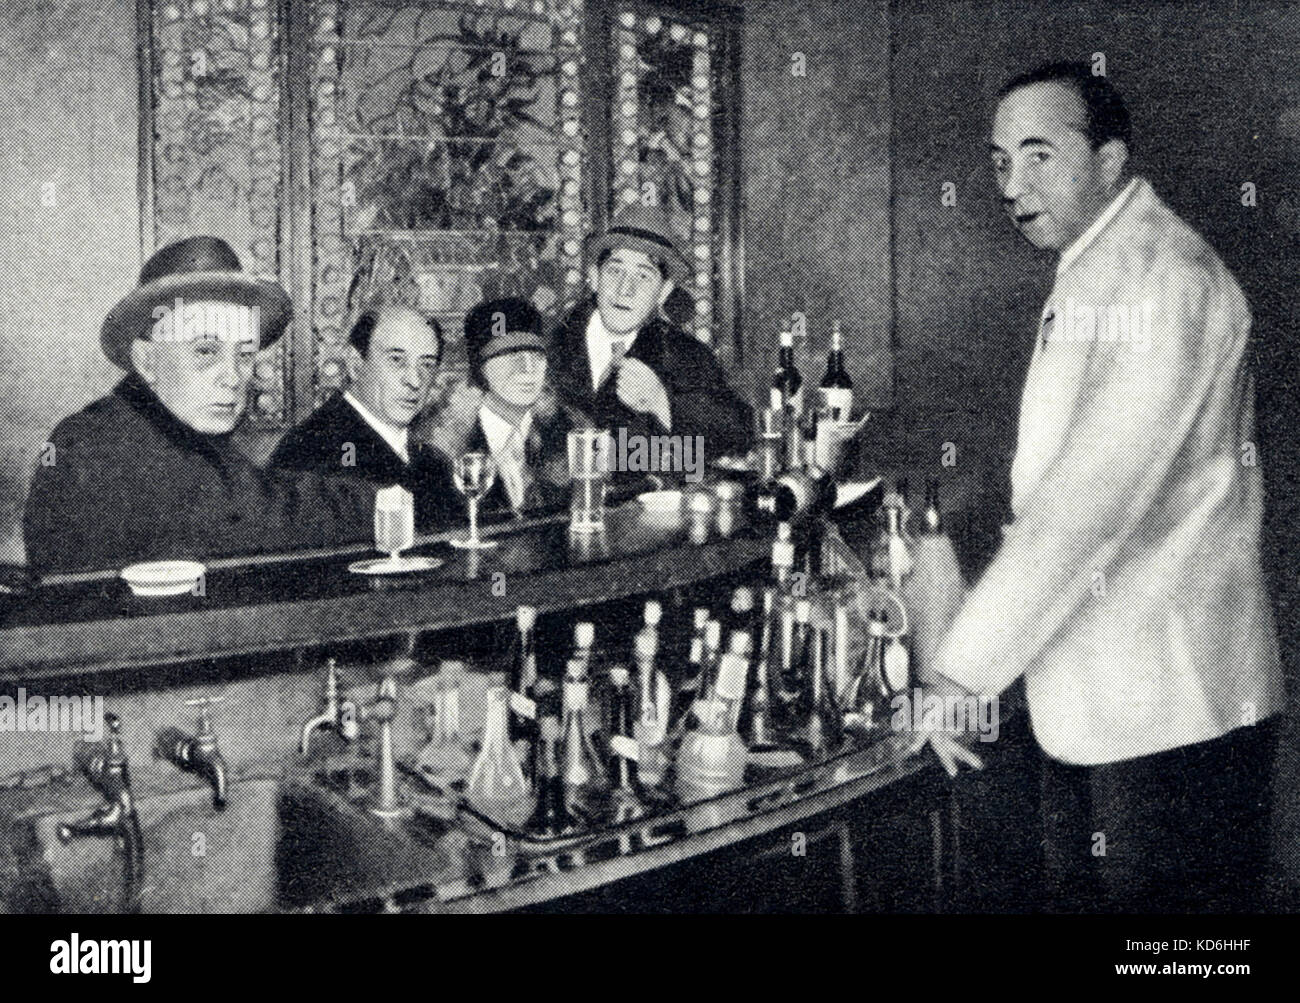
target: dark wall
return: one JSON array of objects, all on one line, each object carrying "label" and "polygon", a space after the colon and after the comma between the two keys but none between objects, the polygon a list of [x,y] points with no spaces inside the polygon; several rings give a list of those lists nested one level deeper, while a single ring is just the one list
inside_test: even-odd
[{"label": "dark wall", "polygon": [[745,323],[757,352],[748,374],[759,396],[765,399],[778,333],[796,310],[807,314],[810,339],[797,345],[797,360],[805,376],[816,382],[824,370],[831,323],[840,319],[846,343],[846,363],[861,399],[872,407],[889,403],[893,391],[891,319],[889,107],[888,18],[884,0],[843,5],[807,0],[751,0],[744,4],[743,75],[743,158],[745,213]]}]

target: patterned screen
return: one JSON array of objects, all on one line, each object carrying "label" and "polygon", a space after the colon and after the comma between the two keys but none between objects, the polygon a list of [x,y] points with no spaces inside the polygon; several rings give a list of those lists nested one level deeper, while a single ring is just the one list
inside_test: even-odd
[{"label": "patterned screen", "polygon": [[[236,250],[246,271],[267,279],[281,281],[281,214],[283,184],[280,133],[283,70],[277,6],[270,0],[194,0],[188,3],[153,3],[151,13],[151,112],[154,140],[145,160],[151,173],[153,243],[156,248],[185,237],[208,233],[224,238]],[[287,337],[257,361],[250,419],[266,428],[286,420],[284,385],[290,360]]]},{"label": "patterned screen", "polygon": [[316,255],[312,308],[316,337],[316,396],[325,395],[343,379],[342,352],[348,325],[359,310],[376,301],[406,302],[437,318],[449,337],[444,394],[465,369],[460,326],[465,312],[486,295],[523,295],[552,317],[575,302],[581,291],[582,238],[590,226],[582,169],[586,154],[578,86],[581,64],[582,8],[553,0],[487,0],[477,3],[317,2],[313,3],[312,157],[313,233]]},{"label": "patterned screen", "polygon": [[693,257],[696,275],[688,292],[694,304],[684,302],[673,317],[710,345],[718,341],[715,314],[720,291],[717,271],[719,230],[716,208],[719,179],[715,148],[716,102],[714,33],[708,25],[693,26],[649,8],[620,8],[614,23],[613,51],[616,86],[611,112],[614,159],[611,211],[634,201],[657,202],[667,208],[678,238]]}]

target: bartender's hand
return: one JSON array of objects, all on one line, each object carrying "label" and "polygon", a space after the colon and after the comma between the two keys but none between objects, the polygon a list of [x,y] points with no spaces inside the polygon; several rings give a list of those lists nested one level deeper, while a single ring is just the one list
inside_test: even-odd
[{"label": "bartender's hand", "polygon": [[667,391],[656,373],[647,365],[638,359],[626,357],[619,362],[616,378],[616,390],[618,398],[631,410],[652,414],[666,430],[671,430],[671,412]]},{"label": "bartender's hand", "polygon": [[[920,733],[932,748],[950,777],[957,776],[961,763],[976,769],[983,768],[983,760],[962,742],[963,738],[968,738],[970,732],[956,732],[946,729],[942,720],[938,729],[921,728]],[[920,699],[927,702],[922,704],[923,711],[932,696],[937,698],[945,709],[949,706],[949,697],[964,700],[973,695],[942,675],[937,676],[920,691]],[[968,728],[976,724],[963,715],[963,719]],[[919,692],[914,689],[913,696]]]}]

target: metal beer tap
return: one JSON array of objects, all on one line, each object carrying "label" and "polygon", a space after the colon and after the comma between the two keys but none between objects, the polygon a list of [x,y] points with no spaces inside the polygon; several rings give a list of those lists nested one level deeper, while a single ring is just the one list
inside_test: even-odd
[{"label": "metal beer tap", "polygon": [[92,786],[102,794],[108,803],[80,822],[59,824],[55,833],[62,844],[67,845],[74,839],[88,837],[113,838],[123,857],[123,912],[138,912],[144,873],[144,843],[130,782],[128,763],[120,736],[120,720],[115,714],[105,714],[104,721],[111,733],[103,742],[84,742],[74,755],[77,764]]},{"label": "metal beer tap", "polygon": [[300,743],[300,753],[304,758],[308,755],[311,736],[316,730],[324,728],[333,728],[345,741],[352,742],[358,737],[357,706],[351,701],[346,700],[340,701],[336,660],[330,657],[327,661],[327,675],[325,685],[325,703],[322,713],[306,722],[302,729]]},{"label": "metal beer tap", "polygon": [[211,697],[204,696],[186,701],[186,705],[200,707],[197,735],[190,737],[176,728],[165,728],[156,735],[154,751],[154,759],[166,759],[185,771],[195,773],[207,781],[213,791],[213,809],[223,811],[227,803],[227,764],[219,751],[210,713],[210,705],[223,699],[221,696]]}]

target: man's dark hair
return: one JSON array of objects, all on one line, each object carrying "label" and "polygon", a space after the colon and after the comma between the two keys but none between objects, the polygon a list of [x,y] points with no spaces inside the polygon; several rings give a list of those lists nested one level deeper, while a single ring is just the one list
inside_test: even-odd
[{"label": "man's dark hair", "polygon": [[[650,256],[652,262],[659,270],[663,279],[667,280],[671,274],[667,264],[666,259],[656,256]],[[596,267],[601,268],[617,248],[607,248],[601,252],[597,258]]]},{"label": "man's dark hair", "polygon": [[[383,308],[371,308],[362,312],[357,318],[348,334],[348,341],[364,358],[367,354],[369,346]],[[440,361],[443,350],[444,340],[443,330],[435,318],[421,315],[435,335],[437,342],[437,357]]]},{"label": "man's dark hair", "polygon": [[1018,75],[1003,86],[996,95],[999,101],[1014,91],[1039,83],[1057,82],[1073,88],[1080,98],[1085,108],[1085,132],[1093,149],[1097,149],[1111,139],[1120,139],[1132,151],[1130,115],[1123,99],[1105,75],[1094,75],[1090,64],[1082,62],[1053,62]]}]

